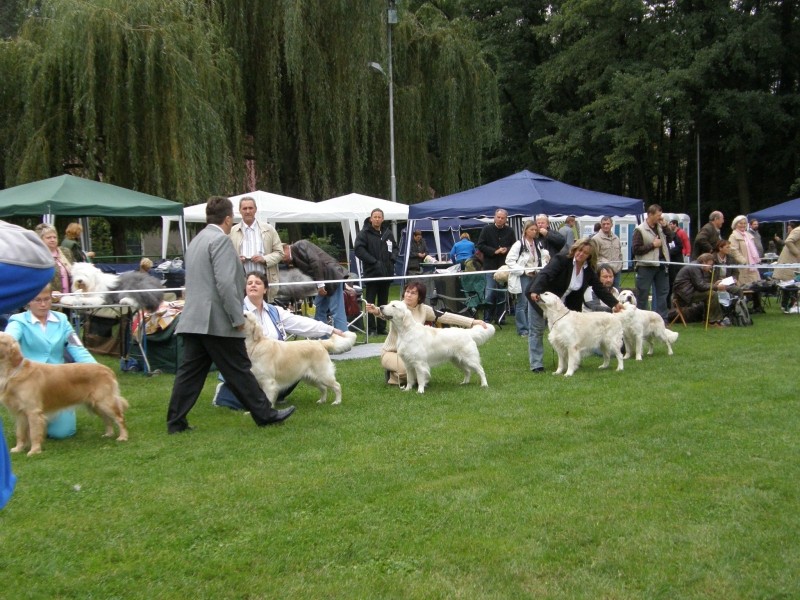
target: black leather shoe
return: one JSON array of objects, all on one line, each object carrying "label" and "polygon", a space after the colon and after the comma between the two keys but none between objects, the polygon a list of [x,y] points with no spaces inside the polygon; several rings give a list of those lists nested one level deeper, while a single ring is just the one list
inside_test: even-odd
[{"label": "black leather shoe", "polygon": [[544,373],[544,371],[545,371],[543,367],[537,367],[530,370],[534,373]]},{"label": "black leather shoe", "polygon": [[259,426],[264,426],[281,423],[287,419],[295,412],[296,408],[295,406],[290,406],[284,409],[277,409],[271,420]]},{"label": "black leather shoe", "polygon": [[188,425],[186,427],[169,430],[168,431],[169,435],[187,432],[192,431],[196,428],[193,426]]}]

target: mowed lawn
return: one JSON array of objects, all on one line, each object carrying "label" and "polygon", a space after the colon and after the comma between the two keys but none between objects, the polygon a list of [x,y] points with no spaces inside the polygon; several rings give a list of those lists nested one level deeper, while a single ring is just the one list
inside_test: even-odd
[{"label": "mowed lawn", "polygon": [[[797,349],[800,315],[782,315],[774,303],[753,327],[704,331],[700,325],[680,326],[674,357],[661,345],[642,362],[626,361],[624,372],[597,370],[601,358],[590,356],[572,378],[529,373],[526,344],[510,323],[481,349],[490,387],[460,386],[461,374],[449,364],[435,368],[431,385],[423,396],[385,385],[378,358],[336,363],[344,393],[342,406],[316,405],[317,390],[302,383],[291,397],[298,411],[285,425],[258,429],[246,415],[210,406],[216,379],[211,375],[190,420],[197,430],[176,436],[165,435],[165,414],[173,377],[119,374],[122,389],[129,402],[130,442],[103,439],[100,420],[80,410],[78,436],[64,441],[47,441],[43,455],[12,457],[19,484],[13,499],[0,514],[0,598],[800,598],[800,463]],[[13,444],[13,423],[2,409],[6,439]],[[545,363],[552,372],[555,359],[548,346]]]}]

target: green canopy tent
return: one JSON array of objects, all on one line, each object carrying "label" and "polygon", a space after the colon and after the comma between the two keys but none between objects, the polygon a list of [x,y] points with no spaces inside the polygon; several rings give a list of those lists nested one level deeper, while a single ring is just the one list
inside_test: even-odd
[{"label": "green canopy tent", "polygon": [[[185,228],[182,220],[184,208],[182,204],[151,195],[109,184],[69,175],[63,175],[21,185],[0,191],[0,217],[26,216],[39,214],[84,217],[94,216],[111,217],[138,217],[155,216],[166,217],[176,215],[181,218],[181,244],[185,250]],[[166,252],[166,243],[163,243],[162,252]]]}]

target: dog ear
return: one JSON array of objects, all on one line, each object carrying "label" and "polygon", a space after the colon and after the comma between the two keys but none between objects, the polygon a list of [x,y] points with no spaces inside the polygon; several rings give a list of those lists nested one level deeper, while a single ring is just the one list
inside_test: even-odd
[{"label": "dog ear", "polygon": [[8,349],[6,354],[9,365],[14,368],[18,367],[23,362],[24,358],[21,352],[19,344],[9,335],[3,337],[7,340],[4,346]]}]

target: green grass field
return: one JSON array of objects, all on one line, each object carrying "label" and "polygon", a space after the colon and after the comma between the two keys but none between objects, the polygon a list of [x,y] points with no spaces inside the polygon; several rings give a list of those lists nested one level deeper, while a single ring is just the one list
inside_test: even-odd
[{"label": "green grass field", "polygon": [[[800,468],[796,338],[800,317],[781,314],[775,304],[752,327],[704,331],[700,325],[681,328],[672,358],[662,344],[642,362],[626,361],[624,372],[599,371],[600,357],[588,357],[573,378],[529,373],[526,343],[509,324],[481,349],[490,387],[459,386],[460,373],[450,365],[438,367],[424,396],[387,387],[377,358],[336,363],[344,393],[342,406],[316,405],[317,390],[302,383],[291,397],[299,409],[285,425],[258,429],[246,415],[209,405],[216,381],[212,376],[189,419],[197,430],[176,436],[165,435],[165,413],[173,377],[120,374],[122,388],[131,405],[128,416],[131,439],[126,444],[104,439],[99,419],[79,410],[79,435],[66,441],[47,441],[42,456],[13,456],[18,483],[14,498],[0,514],[0,598],[596,598],[795,598],[800,596]],[[3,409],[4,433],[13,444],[13,425]],[[548,348],[545,363],[552,372],[555,358]]]}]

